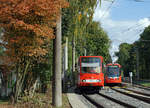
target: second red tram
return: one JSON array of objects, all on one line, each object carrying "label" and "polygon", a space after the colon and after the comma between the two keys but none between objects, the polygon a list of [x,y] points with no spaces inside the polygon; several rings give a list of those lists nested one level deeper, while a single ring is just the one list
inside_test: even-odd
[{"label": "second red tram", "polygon": [[95,91],[99,91],[100,88],[104,86],[104,74],[102,70],[103,70],[103,57],[101,56],[81,56],[79,57],[78,68],[78,73],[77,77],[78,77],[77,83],[77,87],[81,90],[94,89],[94,91],[97,90]]},{"label": "second red tram", "polygon": [[105,84],[120,84],[122,80],[121,79],[121,65],[117,63],[112,64],[112,63],[106,65],[105,79]]}]

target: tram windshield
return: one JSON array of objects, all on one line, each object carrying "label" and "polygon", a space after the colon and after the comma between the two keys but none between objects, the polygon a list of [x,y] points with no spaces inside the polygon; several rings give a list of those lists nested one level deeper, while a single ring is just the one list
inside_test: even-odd
[{"label": "tram windshield", "polygon": [[81,58],[81,72],[84,73],[100,73],[100,64],[101,66],[100,62],[100,58],[96,57],[89,57],[91,58],[87,57],[85,58]]},{"label": "tram windshield", "polygon": [[119,77],[120,73],[120,70],[118,66],[108,66],[106,72],[108,73],[106,73],[108,77]]}]

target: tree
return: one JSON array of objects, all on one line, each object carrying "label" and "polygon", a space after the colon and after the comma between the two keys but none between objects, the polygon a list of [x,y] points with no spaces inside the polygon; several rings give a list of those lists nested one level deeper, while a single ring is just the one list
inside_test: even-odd
[{"label": "tree", "polygon": [[100,23],[92,21],[90,25],[87,28],[87,33],[85,37],[82,37],[78,38],[76,47],[78,53],[78,57],[80,55],[84,55],[84,49],[88,50],[87,51],[87,55],[93,55],[97,56],[100,55],[104,57],[104,61],[108,63],[109,62],[111,62],[111,58],[109,53],[110,41],[107,34],[104,31],[100,26]]},{"label": "tree", "polygon": [[117,57],[118,55],[118,61],[116,61],[120,64],[121,64],[122,67],[124,71],[124,76],[129,76],[129,72],[132,70],[130,70],[131,64],[129,64],[130,55],[130,51],[132,47],[130,44],[126,43],[121,43],[123,44],[120,44],[119,48],[119,52],[114,53],[116,54]]},{"label": "tree", "polygon": [[104,57],[104,61],[107,62],[108,62],[110,58],[109,57],[110,53],[109,55],[110,41],[108,37],[108,36],[100,26],[101,25],[97,22],[95,22],[93,21],[90,25],[87,30],[88,31],[88,35],[86,37],[86,49],[88,49],[88,52],[86,53],[90,53],[87,55],[98,55],[96,56],[100,55]]},{"label": "tree", "polygon": [[14,96],[16,103],[22,90],[22,86],[26,75],[27,75],[29,71],[31,71],[34,64],[36,62],[38,63],[44,61],[44,57],[48,52],[48,45],[51,39],[55,38],[54,34],[53,29],[56,25],[56,21],[60,13],[60,8],[62,8],[66,6],[66,2],[63,0],[33,0],[25,0],[27,1],[19,0],[4,0],[0,1],[0,25],[4,30],[4,34],[1,38],[1,46],[3,46],[6,50],[5,49],[5,54],[9,57],[11,61],[14,65],[12,66],[15,68],[17,77],[17,81],[14,89]]},{"label": "tree", "polygon": [[140,78],[144,78],[146,79],[150,78],[150,72],[149,74],[150,68],[149,69],[150,62],[149,64],[150,58],[149,56],[150,52],[150,36],[149,38],[150,32],[150,26],[148,26],[148,28],[147,26],[141,35],[140,33],[140,38],[139,40],[134,42],[133,44],[129,44],[125,43],[121,44],[119,48],[119,52],[116,53],[116,54],[119,58],[118,57],[118,61],[122,66],[123,67],[125,76],[128,76],[128,72],[132,71],[134,74],[134,76],[138,76],[138,74]]},{"label": "tree", "polygon": [[[69,41],[72,42],[72,64],[71,62],[72,68],[72,72],[76,71],[75,70],[75,64],[77,55],[75,53],[76,49],[75,47],[78,40],[77,38],[81,37],[85,37],[85,36],[87,33],[87,28],[88,26],[92,21],[95,8],[97,6],[98,2],[102,1],[100,0],[73,0],[69,0],[70,7],[67,9],[63,10],[63,18],[61,19],[63,19],[62,23],[63,21],[63,26],[62,28],[64,32],[63,33],[64,38],[65,36],[70,37]],[[70,59],[69,63],[71,61]]]},{"label": "tree", "polygon": [[149,68],[150,62],[149,63],[150,59],[150,55],[149,57],[150,51],[150,35],[149,37],[150,33],[150,26],[148,26],[148,28],[147,26],[141,35],[140,34],[140,38],[137,45],[136,43],[136,47],[137,46],[139,53],[139,59],[140,67],[139,69],[140,73],[140,77],[143,78],[148,79],[150,78],[150,74],[149,70],[150,72],[150,66]]}]

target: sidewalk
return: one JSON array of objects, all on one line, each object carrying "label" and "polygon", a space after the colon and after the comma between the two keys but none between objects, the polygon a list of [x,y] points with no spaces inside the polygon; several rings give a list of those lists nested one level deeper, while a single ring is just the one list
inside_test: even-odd
[{"label": "sidewalk", "polygon": [[69,89],[67,94],[70,105],[71,103],[72,108],[87,108],[87,106],[83,103],[82,102],[79,97],[77,93],[76,95],[74,92],[74,87],[73,87]]}]

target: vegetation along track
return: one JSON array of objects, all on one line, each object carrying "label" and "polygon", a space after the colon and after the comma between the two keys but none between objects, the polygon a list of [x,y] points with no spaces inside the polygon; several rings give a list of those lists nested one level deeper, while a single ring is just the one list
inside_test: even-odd
[{"label": "vegetation along track", "polygon": [[124,92],[114,88],[110,88],[115,91],[123,94],[134,98],[138,99],[147,103],[150,104],[150,98],[145,97],[136,95],[130,93]]}]

